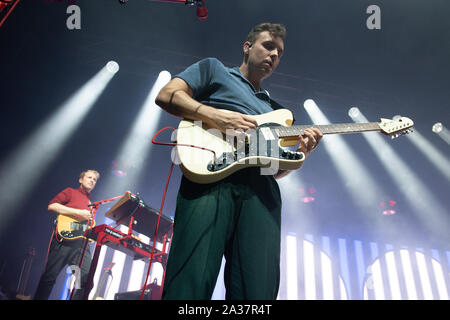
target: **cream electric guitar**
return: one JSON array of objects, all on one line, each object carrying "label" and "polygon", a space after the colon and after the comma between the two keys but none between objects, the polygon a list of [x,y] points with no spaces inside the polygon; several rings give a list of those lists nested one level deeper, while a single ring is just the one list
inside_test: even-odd
[{"label": "cream electric guitar", "polygon": [[[95,225],[95,220],[89,219],[90,220],[79,221],[71,217],[59,214],[56,221],[56,230],[59,236],[67,240],[71,240],[85,238],[84,235],[85,231],[89,228],[93,228]],[[89,241],[93,241],[91,238]]]},{"label": "cream electric guitar", "polygon": [[256,166],[267,168],[279,169],[290,170],[298,169],[306,157],[302,152],[293,152],[286,147],[298,145],[298,137],[303,134],[304,129],[312,127],[320,129],[323,134],[342,134],[377,131],[394,137],[408,133],[414,122],[410,119],[403,117],[397,120],[383,119],[379,122],[367,123],[354,123],[319,125],[293,125],[293,116],[291,111],[285,108],[264,114],[255,116],[258,126],[255,130],[249,130],[244,137],[239,138],[224,134],[218,130],[209,128],[197,121],[182,120],[176,130],[177,152],[175,162],[179,164],[184,175],[191,181],[204,184],[216,182],[243,168]]}]

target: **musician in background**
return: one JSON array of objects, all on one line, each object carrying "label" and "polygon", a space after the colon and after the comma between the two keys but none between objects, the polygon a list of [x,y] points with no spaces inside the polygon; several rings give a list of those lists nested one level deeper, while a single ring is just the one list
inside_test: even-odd
[{"label": "musician in background", "polygon": [[[59,274],[65,266],[79,266],[80,260],[84,246],[85,238],[79,237],[72,239],[64,236],[64,234],[57,225],[57,230],[54,231],[51,242],[44,271],[39,282],[34,298],[36,300],[47,300],[50,295],[56,280]],[[58,223],[63,218],[68,218],[64,220],[79,222],[83,224],[87,224],[91,217],[90,203],[90,195],[95,186],[101,174],[94,170],[86,170],[81,173],[78,180],[80,184],[79,188],[67,188],[60,192],[49,202],[48,210],[57,214]],[[91,255],[89,246],[86,247],[80,271],[81,277],[80,282],[81,288],[74,292],[73,299],[82,299],[91,261]]]},{"label": "musician in background", "polygon": [[[281,200],[279,187],[275,179],[287,174],[287,170],[274,175],[262,175],[259,167],[241,169],[221,181],[209,184],[196,184],[183,176],[178,194],[173,237],[164,282],[163,299],[211,299],[224,254],[226,259],[224,278],[226,290],[226,299],[252,299],[271,300],[276,299],[279,287],[280,267]],[[157,104],[171,114],[183,118],[202,121],[210,128],[216,128],[226,133],[227,129],[241,131],[256,128],[258,122],[251,116],[270,112],[283,107],[272,99],[261,86],[262,81],[271,75],[278,65],[284,50],[285,27],[279,24],[262,23],[252,29],[242,47],[243,61],[240,67],[228,68],[215,58],[203,59],[176,76],[162,89],[156,99]],[[323,135],[319,130],[310,128],[299,139],[301,146],[297,149],[308,157]],[[226,109],[233,112],[225,112],[218,109]]]}]

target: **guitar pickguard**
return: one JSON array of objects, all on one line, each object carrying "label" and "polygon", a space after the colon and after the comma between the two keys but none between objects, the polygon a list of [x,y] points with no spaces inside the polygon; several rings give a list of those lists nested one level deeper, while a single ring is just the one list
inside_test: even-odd
[{"label": "guitar pickguard", "polygon": [[68,231],[64,230],[60,232],[60,234],[63,238],[68,239],[72,239],[82,237],[84,235],[84,231],[76,230],[78,231]]},{"label": "guitar pickguard", "polygon": [[266,123],[257,128],[257,130],[250,132],[245,139],[233,138],[234,152],[224,152],[208,163],[207,168],[209,172],[215,172],[226,169],[228,167],[236,163],[251,166],[251,165],[258,166],[270,165],[270,160],[303,160],[304,154],[300,152],[293,152],[287,149],[280,147],[279,143],[279,139],[275,131],[271,130],[271,127],[279,126],[279,124],[273,123]]}]

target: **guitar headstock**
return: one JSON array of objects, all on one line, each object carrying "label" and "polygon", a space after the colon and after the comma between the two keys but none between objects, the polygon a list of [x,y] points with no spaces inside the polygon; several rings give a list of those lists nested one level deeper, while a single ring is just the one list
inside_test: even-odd
[{"label": "guitar headstock", "polygon": [[381,132],[387,135],[390,135],[392,139],[409,133],[412,132],[412,128],[414,124],[414,122],[410,119],[406,117],[401,117],[399,118],[394,120],[390,119],[381,118],[379,123],[378,124],[381,130]]}]

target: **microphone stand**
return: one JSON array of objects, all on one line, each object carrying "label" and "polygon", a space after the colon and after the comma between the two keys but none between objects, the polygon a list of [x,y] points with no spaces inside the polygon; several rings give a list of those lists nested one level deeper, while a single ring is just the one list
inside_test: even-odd
[{"label": "microphone stand", "polygon": [[[84,246],[82,252],[82,253],[79,264],[79,268],[81,271],[81,268],[87,245],[89,241],[87,236],[88,232],[92,229],[93,224],[95,221],[95,216],[98,209],[99,205],[105,203],[110,202],[122,197],[122,195],[121,195],[108,199],[102,200],[92,203],[88,205],[91,209],[92,216],[90,220],[90,222],[84,233],[84,239],[85,237]],[[75,286],[71,292],[69,300],[72,300],[74,292],[75,292]],[[88,288],[87,285],[91,285],[89,284],[88,283],[84,289],[85,290],[89,290],[92,288]],[[84,295],[87,296],[86,292]]]}]

